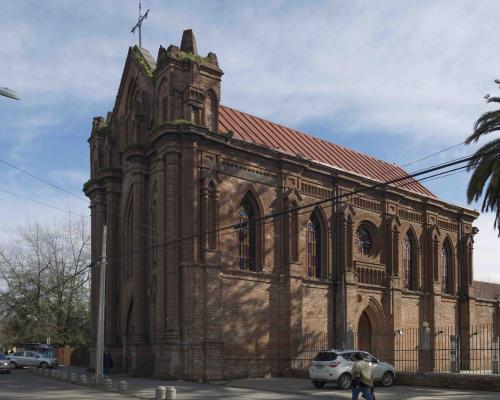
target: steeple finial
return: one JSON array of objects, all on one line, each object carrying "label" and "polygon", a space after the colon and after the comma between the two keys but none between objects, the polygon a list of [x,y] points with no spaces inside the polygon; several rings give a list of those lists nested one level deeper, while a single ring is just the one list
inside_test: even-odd
[{"label": "steeple finial", "polygon": [[194,35],[192,29],[186,29],[188,30],[184,30],[182,38],[180,50],[187,53],[191,53],[195,55],[198,55],[196,43]]}]

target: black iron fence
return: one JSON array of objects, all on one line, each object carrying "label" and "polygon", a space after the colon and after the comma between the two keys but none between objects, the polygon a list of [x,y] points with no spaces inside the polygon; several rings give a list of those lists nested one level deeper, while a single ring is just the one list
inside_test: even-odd
[{"label": "black iron fence", "polygon": [[403,372],[440,372],[486,374],[500,374],[499,367],[499,334],[492,325],[473,325],[461,330],[456,327],[446,327],[425,325],[420,328],[400,329],[385,335],[371,335],[364,332],[349,332],[342,342],[324,333],[320,333],[303,337],[298,344],[292,358],[292,368],[307,368],[319,351],[332,348],[339,343],[343,343],[343,347],[367,351],[381,360],[394,364],[397,370]]},{"label": "black iron fence", "polygon": [[296,350],[291,362],[291,367],[294,369],[301,369],[308,368],[314,358],[315,358],[319,351],[332,348],[332,341],[330,335],[324,332],[314,334],[304,335],[301,339],[296,341]]}]

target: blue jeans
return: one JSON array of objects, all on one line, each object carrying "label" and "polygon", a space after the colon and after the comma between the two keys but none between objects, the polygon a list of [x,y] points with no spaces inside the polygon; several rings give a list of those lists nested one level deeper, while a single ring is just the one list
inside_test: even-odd
[{"label": "blue jeans", "polygon": [[360,381],[359,387],[353,387],[352,390],[352,400],[357,400],[360,392],[362,393],[366,400],[373,400],[372,396],[371,395],[371,387],[361,382]]}]

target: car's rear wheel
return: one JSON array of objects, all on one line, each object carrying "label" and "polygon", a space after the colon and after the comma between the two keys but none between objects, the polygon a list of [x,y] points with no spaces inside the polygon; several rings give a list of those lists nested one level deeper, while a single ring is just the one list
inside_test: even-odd
[{"label": "car's rear wheel", "polygon": [[44,369],[48,368],[48,364],[45,362],[43,362],[39,365],[41,366],[39,367]]},{"label": "car's rear wheel", "polygon": [[347,390],[351,387],[352,381],[352,377],[347,373],[343,373],[338,379],[338,387],[342,389],[343,390]]},{"label": "car's rear wheel", "polygon": [[312,382],[314,386],[314,387],[319,388],[323,388],[325,384],[325,382],[316,381],[312,381]]},{"label": "car's rear wheel", "polygon": [[14,369],[18,368],[17,363],[16,363],[12,361],[10,361],[10,364],[9,362],[11,368]]},{"label": "car's rear wheel", "polygon": [[394,382],[394,375],[392,372],[388,371],[384,373],[382,377],[381,382],[383,386],[391,386]]}]

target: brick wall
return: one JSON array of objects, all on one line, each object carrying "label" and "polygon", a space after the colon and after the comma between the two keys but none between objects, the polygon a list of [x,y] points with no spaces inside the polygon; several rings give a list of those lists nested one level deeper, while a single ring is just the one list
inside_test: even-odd
[{"label": "brick wall", "polygon": [[271,365],[269,358],[270,350],[269,345],[273,319],[278,316],[271,314],[270,299],[271,285],[269,279],[256,277],[252,279],[229,275],[222,278],[222,309],[223,327],[222,327],[224,375],[226,379],[249,376],[262,376],[270,373]]},{"label": "brick wall", "polygon": [[396,384],[414,386],[434,387],[445,388],[452,388],[470,390],[479,390],[496,392],[500,391],[500,376],[490,375],[457,374],[439,373],[413,374],[403,373],[399,373],[396,379]]}]

